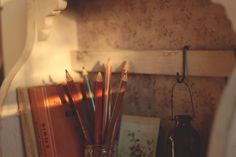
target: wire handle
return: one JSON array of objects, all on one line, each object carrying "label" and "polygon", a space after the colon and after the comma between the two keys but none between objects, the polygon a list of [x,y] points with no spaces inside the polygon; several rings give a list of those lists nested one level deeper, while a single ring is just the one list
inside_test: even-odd
[{"label": "wire handle", "polygon": [[[189,94],[191,104],[192,110],[192,119],[196,118],[195,117],[195,110],[193,101],[192,94],[191,90],[188,84],[184,81],[185,82],[180,83],[186,86],[184,87],[186,87]],[[174,115],[174,91],[177,84],[180,84],[177,82],[173,85],[172,89],[171,100],[171,117],[172,119],[170,120],[175,120]]]},{"label": "wire handle", "polygon": [[186,76],[186,72],[187,56],[187,51],[189,50],[190,46],[184,46],[183,51],[183,57],[182,64],[183,62],[182,69],[183,67],[182,72],[182,79],[180,76],[179,72],[176,73],[176,81],[172,88],[171,101],[171,116],[173,121],[174,119],[174,99],[173,101],[174,97],[174,91],[177,84],[184,84],[187,88],[190,98],[192,109],[192,118],[196,117],[195,116],[195,112],[194,105],[192,97],[192,93],[190,88],[188,84],[185,80]]}]

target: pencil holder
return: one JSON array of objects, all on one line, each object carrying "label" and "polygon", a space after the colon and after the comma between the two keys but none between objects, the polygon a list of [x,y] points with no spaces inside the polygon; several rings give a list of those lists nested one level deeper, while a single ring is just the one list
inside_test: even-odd
[{"label": "pencil holder", "polygon": [[114,146],[98,145],[88,145],[86,146],[85,147],[85,157],[115,157],[115,151]]}]

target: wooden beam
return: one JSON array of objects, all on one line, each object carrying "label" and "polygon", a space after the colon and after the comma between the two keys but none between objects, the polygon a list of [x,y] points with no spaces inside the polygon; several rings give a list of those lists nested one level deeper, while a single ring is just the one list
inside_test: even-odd
[{"label": "wooden beam", "polygon": [[[104,63],[111,57],[113,64],[113,72],[119,72],[121,66],[124,61],[128,61],[130,66],[129,69],[130,73],[145,74],[171,75],[176,75],[176,72],[182,72],[182,50],[172,51],[150,50],[137,51],[131,50],[112,50],[108,51],[75,51],[71,53],[71,57],[72,69],[76,71],[80,71],[84,65],[89,71],[97,72],[98,71],[104,71]],[[225,50],[209,51],[191,50],[186,53],[187,55],[188,75],[193,76],[223,77],[229,76],[234,68],[235,64],[234,52]]]}]

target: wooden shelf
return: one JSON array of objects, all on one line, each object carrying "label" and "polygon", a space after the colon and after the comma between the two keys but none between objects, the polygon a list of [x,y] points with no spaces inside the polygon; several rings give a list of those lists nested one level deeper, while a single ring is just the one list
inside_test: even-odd
[{"label": "wooden shelf", "polygon": [[[113,65],[113,72],[119,72],[121,66],[124,61],[129,61],[129,69],[130,73],[143,74],[148,74],[171,75],[176,75],[176,72],[181,72],[182,66],[182,50],[172,51],[150,50],[137,51],[133,50],[110,50],[108,51],[75,51],[71,53],[71,57],[72,69],[76,71],[80,71],[84,65],[88,71],[92,71],[96,72],[100,71],[104,71],[104,63],[106,63],[108,58],[111,58]],[[233,51],[224,50],[208,51],[195,50],[191,50],[187,52],[188,75],[193,76],[223,77],[229,76],[231,73],[235,65],[235,59]]]}]

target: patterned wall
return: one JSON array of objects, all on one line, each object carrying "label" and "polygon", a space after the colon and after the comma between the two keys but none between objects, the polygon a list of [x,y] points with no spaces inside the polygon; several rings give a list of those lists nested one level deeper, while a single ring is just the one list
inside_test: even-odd
[{"label": "patterned wall", "polygon": [[[127,0],[121,0],[117,1],[105,0],[78,0],[75,2],[70,2],[71,6],[76,6],[75,13],[77,14],[78,42],[80,50],[89,49],[109,49],[113,48],[126,49],[165,49],[170,50],[181,49],[184,45],[188,44],[192,45],[192,49],[233,49],[236,45],[236,36],[231,27],[231,23],[225,15],[225,11],[223,7],[208,0]],[[173,124],[168,120],[170,115],[170,107],[171,87],[175,80],[175,77],[139,75],[130,75],[128,92],[125,98],[125,104],[124,113],[133,115],[156,116],[161,117],[161,130],[158,148],[158,157],[164,157],[164,147],[167,134]],[[202,140],[202,157],[206,156],[206,150],[213,118],[221,94],[225,84],[225,80],[221,78],[210,78],[200,77],[196,78],[190,77],[188,80],[193,92],[193,99],[196,109],[196,118],[193,122],[194,126],[200,132]],[[176,93],[176,105],[177,113],[189,112],[189,100],[186,95],[184,88],[179,87]]]},{"label": "patterned wall", "polygon": [[121,0],[117,1],[105,0],[78,0],[79,6],[78,12],[79,16],[78,21],[78,28],[79,44],[82,49],[86,48],[113,48],[136,49],[180,49],[186,44],[191,44],[193,49],[225,49],[234,48],[236,45],[236,36],[231,27],[231,23],[226,17],[224,8],[222,6],[212,3],[208,0],[148,0]]}]

